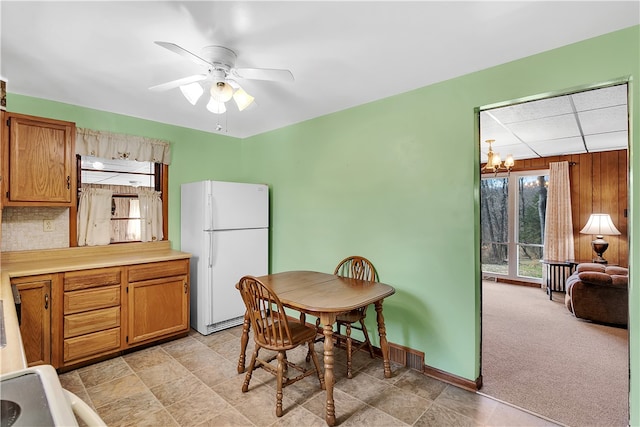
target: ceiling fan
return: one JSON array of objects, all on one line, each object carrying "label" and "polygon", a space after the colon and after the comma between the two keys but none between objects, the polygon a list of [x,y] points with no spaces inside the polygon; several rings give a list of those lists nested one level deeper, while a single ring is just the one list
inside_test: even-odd
[{"label": "ceiling fan", "polygon": [[202,56],[197,55],[173,43],[160,41],[155,41],[156,44],[182,56],[206,68],[206,72],[186,77],[150,87],[149,89],[155,91],[164,91],[179,87],[187,100],[194,106],[204,92],[205,88],[209,88],[210,98],[206,108],[214,114],[221,114],[227,111],[225,103],[233,98],[239,110],[243,110],[254,103],[254,97],[248,94],[238,83],[235,79],[246,79],[290,82],[294,80],[291,71],[283,69],[245,68],[235,68],[236,54],[233,50],[222,46],[207,46],[202,49]]}]

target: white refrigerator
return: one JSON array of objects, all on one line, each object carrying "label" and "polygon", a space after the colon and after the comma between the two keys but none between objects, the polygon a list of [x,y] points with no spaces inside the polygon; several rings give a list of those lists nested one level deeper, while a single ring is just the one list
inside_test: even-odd
[{"label": "white refrigerator", "polygon": [[190,318],[192,327],[204,335],[242,324],[245,308],[239,291],[234,287],[243,275],[259,276],[268,274],[269,194],[268,185],[215,181],[201,181],[181,185],[181,250],[192,254],[190,272],[191,290]]}]

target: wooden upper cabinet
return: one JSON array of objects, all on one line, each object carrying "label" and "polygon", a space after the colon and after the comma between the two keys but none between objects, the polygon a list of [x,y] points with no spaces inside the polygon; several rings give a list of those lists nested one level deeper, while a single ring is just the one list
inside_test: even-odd
[{"label": "wooden upper cabinet", "polygon": [[75,123],[42,118],[13,113],[5,113],[2,142],[2,197],[4,206],[71,206],[75,201],[76,186],[75,157]]}]

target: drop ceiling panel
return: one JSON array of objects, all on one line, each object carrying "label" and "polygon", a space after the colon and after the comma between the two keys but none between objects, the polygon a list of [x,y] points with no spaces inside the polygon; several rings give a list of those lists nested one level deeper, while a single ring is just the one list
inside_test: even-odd
[{"label": "drop ceiling panel", "polygon": [[528,143],[537,141],[572,137],[581,135],[573,113],[563,115],[510,124],[509,127],[516,136],[524,142]]},{"label": "drop ceiling panel", "polygon": [[596,134],[619,131],[626,131],[628,126],[627,113],[626,105],[619,106],[587,111],[578,113],[578,115],[583,131],[585,135]]},{"label": "drop ceiling panel", "polygon": [[626,105],[627,103],[627,85],[617,85],[611,87],[581,92],[571,95],[577,111],[584,111],[607,107]]},{"label": "drop ceiling panel", "polygon": [[512,155],[514,159],[522,159],[526,158],[537,157],[535,152],[532,151],[527,145],[523,144],[518,144],[514,145],[501,146],[499,150],[493,150],[499,153],[502,160],[505,160],[508,155]]},{"label": "drop ceiling panel", "polygon": [[550,140],[538,141],[530,143],[531,148],[542,157],[554,156],[561,152],[564,154],[574,154],[584,152],[585,148],[582,137],[572,137],[568,138],[556,139]]},{"label": "drop ceiling panel", "polygon": [[488,139],[493,139],[494,141],[492,145],[494,149],[507,145],[518,144],[522,142],[514,136],[509,130],[501,126],[497,125],[492,125],[490,126],[481,126],[481,132],[484,137],[482,140],[481,149],[482,151],[487,152],[488,150],[488,145],[485,141]]},{"label": "drop ceiling panel", "polygon": [[628,149],[628,129],[627,84],[621,84],[614,86],[589,90],[582,92],[487,110],[480,113],[480,127],[481,161],[486,163],[488,147],[485,139],[494,139],[493,148],[504,159],[507,154],[512,154],[515,160],[521,159],[612,150]]},{"label": "drop ceiling panel", "polygon": [[570,101],[567,97],[557,97],[515,105],[490,111],[495,116],[497,120],[506,125],[521,122],[529,121],[558,115],[569,114],[573,112]]},{"label": "drop ceiling panel", "polygon": [[585,136],[587,146],[590,152],[626,149],[628,148],[628,132],[624,131],[619,132],[615,132],[604,134]]}]

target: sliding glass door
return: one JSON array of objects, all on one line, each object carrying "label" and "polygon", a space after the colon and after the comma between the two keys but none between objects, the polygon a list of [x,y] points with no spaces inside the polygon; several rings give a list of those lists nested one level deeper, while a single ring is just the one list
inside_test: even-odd
[{"label": "sliding glass door", "polygon": [[548,170],[539,171],[511,172],[511,174],[483,176],[481,182],[481,258],[483,275],[524,281],[539,282],[542,277],[542,266],[540,261],[543,255],[544,222],[546,207],[548,176]]}]

